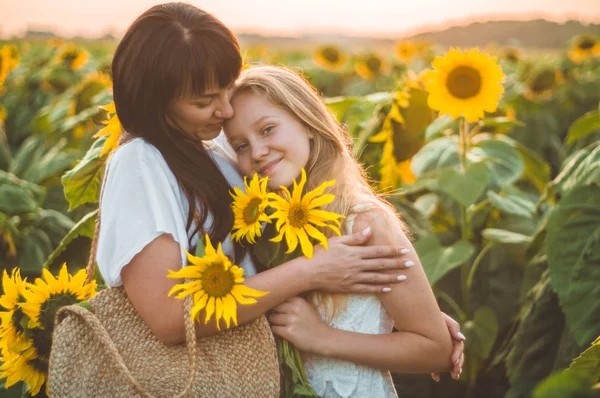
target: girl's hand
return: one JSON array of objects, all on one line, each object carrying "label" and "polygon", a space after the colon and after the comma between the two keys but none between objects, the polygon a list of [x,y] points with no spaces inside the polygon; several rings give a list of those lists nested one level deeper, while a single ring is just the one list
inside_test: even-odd
[{"label": "girl's hand", "polygon": [[[461,375],[464,362],[464,344],[465,336],[460,331],[460,325],[452,318],[442,312],[443,317],[451,335],[453,342],[453,350],[451,356],[451,360],[453,364],[453,368],[450,374],[456,381]],[[439,382],[440,378],[438,373],[432,373],[431,376],[434,381]]]},{"label": "girl's hand", "polygon": [[274,334],[279,336],[286,340],[302,351],[319,354],[319,344],[326,340],[329,326],[324,323],[314,307],[304,299],[300,297],[293,297],[271,310],[268,319],[272,326],[272,330]]},{"label": "girl's hand", "polygon": [[308,270],[310,282],[312,289],[332,293],[382,293],[390,290],[390,284],[397,283],[407,278],[401,271],[405,268],[415,264],[405,259],[408,249],[393,245],[363,246],[371,237],[371,229],[367,228],[361,232],[339,237],[335,237],[328,240],[329,249],[325,251],[322,246],[315,247],[314,257],[308,261]]}]

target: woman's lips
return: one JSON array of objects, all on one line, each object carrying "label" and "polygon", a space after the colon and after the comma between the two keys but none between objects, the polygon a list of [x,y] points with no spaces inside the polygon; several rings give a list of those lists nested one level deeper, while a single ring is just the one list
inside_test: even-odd
[{"label": "woman's lips", "polygon": [[282,159],[278,159],[268,163],[259,170],[259,174],[264,175],[268,174],[281,160]]}]

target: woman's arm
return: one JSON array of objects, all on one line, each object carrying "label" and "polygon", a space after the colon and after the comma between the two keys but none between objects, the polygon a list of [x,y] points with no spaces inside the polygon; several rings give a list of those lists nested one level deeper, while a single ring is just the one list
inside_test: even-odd
[{"label": "woman's arm", "polygon": [[394,285],[389,293],[380,295],[380,299],[395,323],[398,333],[375,335],[345,331],[329,327],[322,322],[312,307],[302,299],[295,298],[277,307],[269,318],[273,324],[273,332],[290,341],[299,348],[316,354],[340,359],[376,368],[402,373],[417,373],[446,372],[452,369],[451,355],[453,346],[451,338],[419,260],[410,242],[401,229],[398,221],[390,222],[390,217],[378,210],[360,214],[355,223],[355,228],[359,229],[368,224],[373,226],[373,236],[368,243],[373,245],[388,244],[398,244],[412,249],[405,259],[415,263],[403,272],[408,276],[406,282],[401,285]]},{"label": "woman's arm", "polygon": [[[238,305],[238,323],[242,324],[253,320],[272,308],[288,299],[308,290],[322,289],[334,292],[381,292],[398,282],[395,275],[386,272],[397,272],[404,262],[400,247],[391,245],[359,247],[371,237],[371,231],[365,233],[357,233],[350,236],[332,238],[329,242],[329,250],[316,250],[312,259],[297,258],[279,266],[246,279],[245,283],[252,288],[269,292],[252,305]],[[182,343],[185,339],[182,301],[168,296],[168,291],[181,280],[167,279],[168,269],[177,270],[181,268],[180,248],[170,235],[164,234],[152,241],[122,269],[121,276],[125,290],[140,316],[161,342],[171,345]],[[197,335],[201,337],[218,333],[214,320],[206,325],[202,322],[196,324]]]}]

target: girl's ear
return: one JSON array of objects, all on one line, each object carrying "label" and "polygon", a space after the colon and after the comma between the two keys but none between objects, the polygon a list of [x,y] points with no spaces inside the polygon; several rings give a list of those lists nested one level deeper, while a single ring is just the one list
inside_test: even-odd
[{"label": "girl's ear", "polygon": [[314,139],[315,135],[312,129],[310,128],[306,129],[308,130],[308,135],[310,140]]}]

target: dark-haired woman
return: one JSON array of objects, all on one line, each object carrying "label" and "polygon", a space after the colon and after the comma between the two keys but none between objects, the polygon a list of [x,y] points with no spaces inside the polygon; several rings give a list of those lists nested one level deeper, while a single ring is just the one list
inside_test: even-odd
[{"label": "dark-haired woman", "polygon": [[[370,237],[369,229],[357,234],[330,239],[328,251],[316,250],[313,259],[299,258],[257,275],[251,259],[241,246],[230,242],[229,233],[233,224],[230,190],[232,186],[244,187],[238,170],[211,141],[219,135],[224,121],[233,115],[230,99],[231,89],[241,70],[242,63],[238,43],[234,35],[216,18],[195,7],[182,3],[156,5],[144,13],[131,25],[116,50],[112,65],[114,99],[118,116],[126,133],[124,141],[110,159],[105,178],[101,207],[101,222],[97,260],[102,275],[109,286],[122,286],[141,317],[160,341],[171,346],[184,342],[183,308],[181,302],[166,295],[177,281],[166,278],[168,271],[179,269],[187,263],[182,247],[189,251],[196,246],[200,230],[207,232],[213,242],[223,242],[224,251],[245,269],[247,286],[270,293],[251,306],[243,306],[238,309],[238,320],[241,324],[251,321],[282,302],[310,289],[330,292],[365,293],[388,291],[390,283],[397,283],[405,261],[403,248],[391,246],[361,247]],[[216,323],[196,323],[197,336],[217,334]],[[457,323],[447,320],[454,335],[458,334]],[[457,343],[459,356],[462,352],[462,343]],[[388,270],[397,270],[393,276]]]}]

